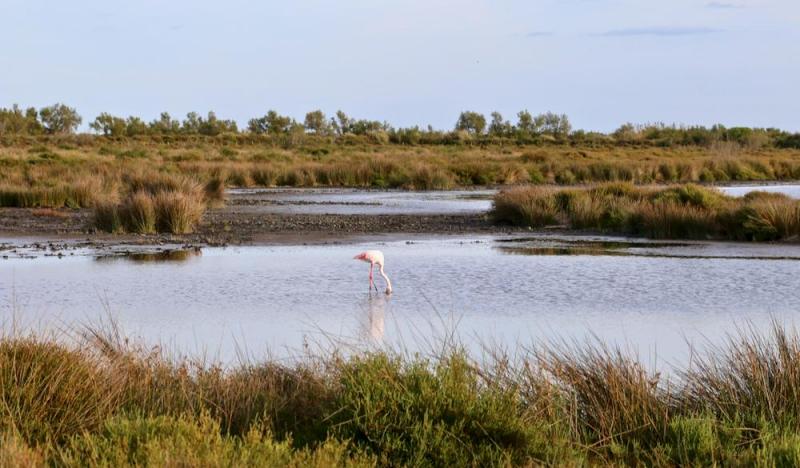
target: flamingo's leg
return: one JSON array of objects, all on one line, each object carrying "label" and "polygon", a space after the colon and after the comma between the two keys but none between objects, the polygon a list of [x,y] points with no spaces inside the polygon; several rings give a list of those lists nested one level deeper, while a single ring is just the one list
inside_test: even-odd
[{"label": "flamingo's leg", "polygon": [[377,288],[374,282],[373,275],[373,268],[374,266],[371,262],[370,264],[369,277],[369,281],[370,289],[374,287],[377,293]]}]

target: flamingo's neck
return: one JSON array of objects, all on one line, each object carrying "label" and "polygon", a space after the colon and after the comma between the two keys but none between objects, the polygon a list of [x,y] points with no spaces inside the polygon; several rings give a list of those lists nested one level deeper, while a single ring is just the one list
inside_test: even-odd
[{"label": "flamingo's neck", "polygon": [[382,264],[380,264],[380,269],[379,271],[382,276],[386,282],[387,286],[387,292],[391,292],[392,288],[391,283],[387,275],[385,274],[384,269]]}]

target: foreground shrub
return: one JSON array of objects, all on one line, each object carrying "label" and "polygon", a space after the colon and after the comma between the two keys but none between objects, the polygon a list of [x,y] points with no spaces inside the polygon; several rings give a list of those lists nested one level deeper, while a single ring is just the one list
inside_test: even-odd
[{"label": "foreground shrub", "polygon": [[479,364],[454,347],[447,347],[438,358],[405,357],[388,352],[319,357],[290,366],[268,361],[227,367],[195,360],[168,359],[158,350],[132,344],[120,335],[90,332],[77,348],[47,339],[0,337],[0,465],[5,466],[477,466],[581,465],[692,466],[793,466],[800,462],[800,339],[795,331],[775,325],[771,333],[746,332],[694,359],[688,369],[674,371],[675,380],[665,380],[657,370],[649,370],[628,353],[597,343],[546,346],[520,352],[513,360],[499,350]]},{"label": "foreground shrub", "polygon": [[726,350],[716,349],[704,356],[698,356],[694,367],[685,373],[685,379],[688,383],[686,396],[688,401],[697,409],[710,411],[726,420],[743,422],[757,427],[767,422],[776,424],[781,428],[800,431],[800,352],[800,340],[797,334],[774,324],[770,333],[761,333],[751,330],[746,334],[730,337]]},{"label": "foreground shrub", "polygon": [[243,436],[224,436],[218,422],[204,414],[196,418],[182,417],[116,417],[109,420],[99,432],[86,433],[71,439],[58,453],[57,457],[61,463],[72,466],[249,466],[314,467],[325,468],[333,466],[352,467],[372,467],[376,462],[370,457],[356,453],[347,443],[331,440],[325,441],[315,448],[294,449],[291,440],[275,441],[266,427],[255,425]]},{"label": "foreground shrub", "polygon": [[0,343],[0,403],[2,410],[0,421],[0,433],[9,432],[18,434],[29,442],[38,443],[63,440],[72,435],[96,429],[111,413],[115,407],[116,397],[112,380],[86,353],[70,350],[56,344],[23,338],[19,339],[3,339]]},{"label": "foreground shrub", "polygon": [[432,370],[424,360],[409,365],[378,355],[352,361],[341,369],[341,391],[338,402],[341,410],[335,415],[340,422],[335,430],[338,436],[368,448],[371,453],[380,454],[382,463],[415,466],[495,466],[521,462],[528,458],[532,435],[523,416],[516,392],[493,385],[482,387],[478,372],[463,356],[455,355],[435,365]]}]

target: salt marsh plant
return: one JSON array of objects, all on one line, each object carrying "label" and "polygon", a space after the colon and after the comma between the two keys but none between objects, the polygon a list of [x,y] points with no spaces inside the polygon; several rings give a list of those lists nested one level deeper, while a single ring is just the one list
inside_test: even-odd
[{"label": "salt marsh plant", "polygon": [[0,462],[74,466],[170,464],[177,461],[213,465],[260,464],[298,466],[453,465],[466,466],[573,465],[749,465],[792,466],[800,462],[800,423],[797,417],[800,389],[800,340],[795,330],[775,325],[770,333],[746,329],[724,344],[697,354],[686,369],[671,369],[671,378],[641,364],[632,354],[596,341],[549,344],[508,354],[496,349],[479,363],[452,342],[429,357],[382,351],[310,355],[293,363],[247,361],[225,366],[205,360],[170,358],[161,351],[126,339],[117,329],[91,329],[66,336],[6,334],[0,340],[0,400],[4,409],[0,424]]},{"label": "salt marsh plant", "polygon": [[496,222],[535,227],[560,225],[576,229],[585,229],[658,238],[756,240],[796,240],[800,235],[800,202],[780,194],[754,194],[740,198],[730,197],[715,189],[691,184],[664,187],[652,186],[637,186],[627,183],[613,183],[594,186],[562,189],[538,186],[515,188],[501,192],[495,197],[491,215]]}]

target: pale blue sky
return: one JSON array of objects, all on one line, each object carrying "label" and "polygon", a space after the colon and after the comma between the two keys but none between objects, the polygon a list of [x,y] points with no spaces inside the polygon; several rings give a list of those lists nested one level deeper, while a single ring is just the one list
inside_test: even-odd
[{"label": "pale blue sky", "polygon": [[385,120],[399,126],[431,124],[438,128],[451,128],[461,110],[498,111],[511,120],[519,109],[568,113],[575,127],[609,131],[625,121],[766,126],[800,131],[800,0],[563,0],[257,1],[85,1],[2,0],[0,7],[0,107],[18,104],[40,106],[62,101],[77,108],[87,121],[103,111],[152,119],[163,109],[181,118],[189,111],[215,110],[220,117],[236,119],[240,124],[273,108],[301,120],[307,110],[319,108],[330,114],[341,108],[354,117]]}]

